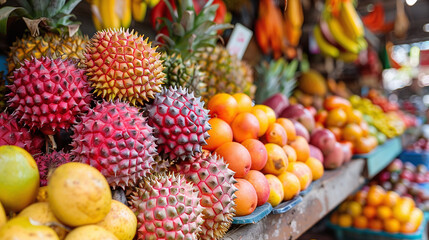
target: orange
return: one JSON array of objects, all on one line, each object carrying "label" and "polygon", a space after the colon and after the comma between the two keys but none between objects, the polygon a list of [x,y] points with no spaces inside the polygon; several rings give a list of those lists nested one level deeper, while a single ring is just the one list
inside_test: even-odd
[{"label": "orange", "polygon": [[377,207],[377,217],[382,220],[384,220],[389,219],[392,215],[392,209],[390,207],[386,206],[381,206]]},{"label": "orange", "polygon": [[312,174],[311,170],[305,163],[301,162],[291,162],[287,168],[287,171],[295,174],[298,178],[300,182],[301,190],[305,190],[311,184],[312,180]]},{"label": "orange", "polygon": [[241,142],[247,139],[257,139],[260,128],[258,119],[252,114],[250,113],[239,113],[234,119],[232,122],[231,127],[233,134],[234,141]]},{"label": "orange", "polygon": [[300,193],[301,189],[301,187],[300,182],[298,178],[295,174],[288,172],[284,172],[278,176],[279,179],[283,186],[284,194],[284,201],[287,201],[292,199]]},{"label": "orange", "polygon": [[225,143],[215,150],[215,153],[224,158],[224,161],[228,164],[228,168],[235,172],[235,177],[244,177],[251,168],[251,156],[248,150],[242,145],[236,142],[229,142]]},{"label": "orange", "polygon": [[358,191],[355,195],[353,199],[354,200],[362,205],[364,205],[366,201],[367,195],[367,191],[359,190],[361,191]]},{"label": "orange", "polygon": [[393,191],[388,191],[385,196],[383,203],[386,206],[392,207],[397,203],[400,198],[399,194]]},{"label": "orange", "polygon": [[265,134],[265,138],[268,143],[274,143],[280,145],[278,146],[282,146],[286,145],[287,141],[287,136],[286,132],[282,126],[283,125],[281,125],[277,123],[273,123],[271,124],[270,124]]},{"label": "orange", "polygon": [[413,200],[414,199],[412,199],[408,197],[404,197],[400,198],[393,208],[393,217],[403,223],[409,221],[410,217],[410,215],[413,209],[415,204]]},{"label": "orange", "polygon": [[255,189],[257,194],[258,200],[257,206],[260,206],[266,203],[268,199],[270,194],[270,190],[269,183],[265,176],[260,171],[254,170],[250,170],[243,178],[250,182]]},{"label": "orange", "polygon": [[238,189],[235,193],[236,199],[235,197],[234,201],[236,205],[235,208],[237,217],[238,216],[242,216],[250,214],[254,211],[257,206],[258,199],[257,198],[257,194],[255,189],[252,185],[251,183],[244,179],[236,178],[237,183],[234,184],[237,189]]},{"label": "orange", "polygon": [[320,124],[324,125],[328,114],[329,113],[325,110],[321,110],[316,113],[315,118],[316,123],[322,123]]},{"label": "orange", "polygon": [[343,109],[339,108],[329,111],[326,120],[326,126],[331,127],[331,126],[336,127],[343,127],[347,121],[347,117],[346,113]]},{"label": "orange", "polygon": [[375,185],[373,186],[371,186],[368,192],[367,197],[367,205],[373,206],[375,207],[381,204],[384,200],[385,194],[386,194],[384,189],[382,187]]},{"label": "orange", "polygon": [[309,157],[307,161],[305,163],[311,170],[313,178],[312,179],[313,181],[319,179],[323,176],[324,172],[324,168],[322,163],[317,159],[312,157]]},{"label": "orange", "polygon": [[296,139],[289,144],[295,151],[297,155],[297,161],[305,162],[310,156],[310,150],[309,145],[305,138],[301,136],[297,136]]},{"label": "orange", "polygon": [[363,117],[362,113],[358,110],[357,109],[353,109],[349,108],[351,109],[346,109],[347,119],[347,123],[353,123],[360,124],[361,120],[362,122]]},{"label": "orange", "polygon": [[378,144],[377,139],[373,136],[368,136],[366,137],[362,137],[358,139],[354,142],[354,152],[360,154],[365,154],[371,152]]},{"label": "orange", "polygon": [[268,123],[268,119],[264,111],[260,109],[258,109],[252,108],[251,113],[258,119],[260,127],[258,134],[258,137],[260,137],[264,135],[267,130],[269,125]]},{"label": "orange", "polygon": [[351,141],[352,142],[361,138],[363,134],[362,128],[358,124],[354,123],[348,123],[342,130],[342,139],[347,141]]},{"label": "orange", "polygon": [[238,104],[234,97],[226,93],[221,93],[214,95],[209,101],[207,107],[209,111],[209,113],[212,118],[216,117],[220,118],[230,124],[237,114],[238,112]]},{"label": "orange", "polygon": [[350,201],[348,205],[347,204],[347,208],[346,212],[353,217],[356,217],[362,214],[362,207],[358,202],[354,201]]},{"label": "orange", "polygon": [[338,222],[339,214],[336,212],[335,212],[331,214],[330,219],[331,223],[336,224],[337,226]]},{"label": "orange", "polygon": [[382,231],[384,227],[383,224],[384,223],[380,220],[375,218],[373,219],[369,219],[368,224],[368,228],[375,231]]},{"label": "orange", "polygon": [[214,150],[223,144],[227,142],[232,142],[233,138],[233,134],[230,125],[223,120],[219,118],[212,118],[208,121],[212,128],[207,133],[211,136],[206,140],[208,145],[204,145],[203,148],[204,149],[212,151]]},{"label": "orange", "polygon": [[377,214],[377,210],[376,207],[370,206],[369,207],[368,205],[364,207],[362,211],[363,215],[367,218],[370,219],[374,218]]},{"label": "orange", "polygon": [[402,223],[400,228],[400,232],[406,234],[410,234],[415,232],[418,228],[418,225],[417,227],[413,224],[409,222],[405,222],[407,223]]},{"label": "orange", "polygon": [[342,135],[342,129],[338,127],[331,127],[333,126],[326,128],[331,131],[334,135],[337,141],[341,141]]},{"label": "orange", "polygon": [[264,167],[267,161],[268,157],[267,151],[264,144],[258,140],[254,139],[248,139],[240,143],[249,151],[251,158],[252,163],[251,165],[251,169],[256,170],[262,170]]},{"label": "orange", "polygon": [[356,217],[353,220],[353,227],[360,229],[364,229],[367,228],[368,224],[368,221],[366,217],[361,215]]},{"label": "orange", "polygon": [[391,219],[386,219],[384,222],[384,230],[387,232],[391,233],[395,233],[399,232],[401,226],[399,221],[393,218],[389,218]]},{"label": "orange", "polygon": [[338,96],[330,96],[326,97],[323,103],[324,110],[325,109],[329,111],[335,109],[341,108],[342,109],[347,109],[351,108],[351,105],[349,101],[348,100]]},{"label": "orange", "polygon": [[246,112],[250,112],[251,109],[253,104],[252,100],[247,94],[243,93],[238,93],[231,95],[234,97],[238,104],[238,109],[237,107],[238,113]]},{"label": "orange", "polygon": [[288,160],[286,155],[284,151],[281,147],[276,144],[270,143],[264,145],[267,151],[268,157],[267,162],[262,171],[267,174],[271,174],[278,175],[285,171],[287,171],[286,170],[288,166]]},{"label": "orange", "polygon": [[278,118],[277,120],[276,118],[276,123],[279,123],[285,129],[287,136],[287,141],[290,142],[295,140],[296,138],[296,130],[294,125],[292,121],[286,118]]},{"label": "orange", "polygon": [[282,147],[286,154],[288,158],[289,163],[290,162],[294,162],[297,161],[297,155],[295,149],[288,145],[285,145]]},{"label": "orange", "polygon": [[271,204],[274,207],[281,203],[282,202],[284,197],[284,193],[283,186],[279,179],[275,176],[271,174],[266,174],[265,176],[269,184],[270,190],[270,194],[267,202]]},{"label": "orange", "polygon": [[353,218],[349,215],[347,214],[340,214],[338,218],[338,225],[342,227],[351,227],[353,222]]},{"label": "orange", "polygon": [[271,124],[275,122],[276,120],[276,115],[273,109],[265,105],[256,105],[252,108],[255,109],[260,109],[265,112],[266,115],[268,119],[268,124]]}]

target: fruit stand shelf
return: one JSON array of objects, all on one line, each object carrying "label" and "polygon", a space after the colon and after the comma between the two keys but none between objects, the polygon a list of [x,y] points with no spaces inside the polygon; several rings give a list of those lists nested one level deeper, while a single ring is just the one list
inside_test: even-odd
[{"label": "fruit stand shelf", "polygon": [[365,167],[365,159],[356,159],[335,170],[327,171],[321,180],[315,183],[312,190],[308,194],[303,197],[303,201],[287,212],[282,214],[270,214],[259,222],[254,224],[240,225],[233,225],[229,231],[223,239],[226,240],[233,240],[268,239],[273,240],[296,239],[338,205],[349,195],[361,186],[364,182],[363,172]]}]

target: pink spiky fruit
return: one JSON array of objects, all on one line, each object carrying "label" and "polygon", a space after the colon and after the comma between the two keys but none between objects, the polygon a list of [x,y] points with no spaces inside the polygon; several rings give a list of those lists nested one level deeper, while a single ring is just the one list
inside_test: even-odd
[{"label": "pink spiky fruit", "polygon": [[52,174],[55,169],[65,163],[70,162],[70,155],[69,153],[65,153],[62,151],[56,152],[58,151],[53,151],[53,152],[41,155],[36,156],[35,159],[36,162],[39,170],[40,178],[40,185],[43,186],[47,186],[49,176]]},{"label": "pink spiky fruit", "polygon": [[209,118],[208,111],[203,107],[203,103],[200,99],[195,97],[193,93],[189,93],[187,89],[180,87],[179,88],[171,87],[169,88],[164,88],[161,93],[157,94],[153,103],[147,107],[149,118],[149,124],[154,127],[156,137],[158,138],[157,143],[159,152],[162,156],[171,160],[183,160],[194,155],[194,154],[202,151],[202,146],[207,144],[206,140],[210,135],[206,132],[212,128],[208,122]]},{"label": "pink spiky fruit", "polygon": [[138,219],[137,239],[183,239],[196,240],[201,230],[201,225],[203,222],[202,214],[203,208],[200,204],[199,192],[192,183],[187,182],[183,176],[172,173],[161,172],[151,175],[145,178],[138,184],[131,196],[130,204]]},{"label": "pink spiky fruit", "polygon": [[146,119],[140,114],[138,109],[122,102],[108,102],[104,101],[98,104],[86,115],[82,117],[82,121],[74,127],[74,132],[71,152],[76,161],[82,162],[90,165],[98,169],[106,178],[110,185],[114,188],[119,187],[124,188],[135,183],[152,169],[153,158],[156,153],[156,148],[155,139],[152,134],[152,128],[146,123]]},{"label": "pink spiky fruit", "polygon": [[85,55],[85,63],[88,68],[88,74],[96,93],[109,100],[117,99],[124,100],[128,100],[133,106],[137,103],[142,104],[150,98],[154,98],[154,94],[161,91],[161,85],[165,78],[162,62],[160,59],[160,54],[156,52],[156,48],[152,48],[150,43],[146,40],[132,31],[120,29],[114,30],[105,30],[97,32],[91,40]]},{"label": "pink spiky fruit", "polygon": [[199,188],[201,200],[200,203],[204,208],[203,215],[204,222],[202,226],[202,231],[199,237],[202,239],[221,239],[229,228],[232,222],[232,218],[235,214],[235,205],[234,200],[237,189],[234,185],[236,182],[234,178],[234,172],[228,168],[228,166],[222,158],[207,152],[203,152],[189,161],[184,161],[176,164],[176,172],[183,174],[188,181],[193,183]]},{"label": "pink spiky fruit", "polygon": [[45,57],[38,59],[25,60],[22,64],[20,68],[15,70],[12,77],[13,83],[8,86],[12,92],[8,94],[10,107],[14,109],[13,115],[19,119],[20,123],[25,124],[32,128],[40,129],[44,134],[53,135],[61,129],[68,129],[71,125],[75,124],[78,116],[88,111],[91,99],[90,88],[84,70],[77,68],[76,64],[70,60],[53,59]]},{"label": "pink spiky fruit", "polygon": [[23,148],[31,154],[33,155],[41,152],[41,148],[43,147],[45,141],[40,135],[35,133],[31,133],[29,129],[20,125],[15,118],[5,112],[0,113],[0,145],[15,145]]}]

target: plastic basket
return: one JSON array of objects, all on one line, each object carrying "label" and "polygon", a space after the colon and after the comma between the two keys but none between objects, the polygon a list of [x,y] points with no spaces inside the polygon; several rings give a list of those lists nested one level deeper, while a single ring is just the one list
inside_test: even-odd
[{"label": "plastic basket", "polygon": [[417,165],[422,164],[429,168],[429,152],[424,151],[418,152],[414,151],[410,151],[406,150],[401,153],[399,158],[404,162],[409,162],[417,166]]},{"label": "plastic basket", "polygon": [[368,229],[359,229],[351,227],[345,228],[339,226],[331,223],[330,221],[327,221],[327,226],[335,231],[335,235],[337,240],[406,240],[410,239],[427,240],[425,232],[427,220],[428,220],[428,215],[429,214],[425,213],[424,219],[416,232],[411,234],[403,234],[399,233],[395,234],[389,233],[382,231],[375,231]]}]

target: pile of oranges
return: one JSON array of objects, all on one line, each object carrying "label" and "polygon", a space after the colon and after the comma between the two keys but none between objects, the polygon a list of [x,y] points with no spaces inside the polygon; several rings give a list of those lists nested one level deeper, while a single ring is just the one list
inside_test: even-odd
[{"label": "pile of oranges", "polygon": [[406,234],[413,233],[418,229],[422,222],[424,217],[423,211],[416,207],[413,199],[408,197],[401,197],[394,191],[386,191],[380,186],[374,185],[366,190],[361,190],[340,205],[336,212],[331,215],[331,222],[342,227],[354,227],[360,229],[370,229],[376,231],[385,231],[391,233],[402,233]]},{"label": "pile of oranges", "polygon": [[352,146],[353,153],[358,154],[363,154],[368,153],[374,149],[378,144],[377,138],[369,134],[369,127],[362,114],[359,110],[353,109],[351,103],[346,99],[336,96],[330,96],[325,99],[323,105],[324,109],[318,112],[315,117],[316,124],[321,127],[325,127],[331,131],[339,142],[346,143]]},{"label": "pile of oranges", "polygon": [[255,208],[268,202],[274,206],[278,205],[280,202],[292,199],[309,186],[312,181],[321,178],[324,172],[323,165],[320,161],[310,156],[310,150],[308,142],[302,137],[297,135],[293,122],[285,118],[276,118],[276,114],[270,107],[263,105],[253,105],[252,99],[244,93],[239,93],[232,95],[221,92],[210,99],[207,106],[211,118],[209,122],[212,128],[209,132],[210,137],[203,149],[223,157],[229,168],[235,172],[235,179],[239,182],[235,185],[238,189],[236,196],[236,215],[240,216],[247,215],[253,212]]}]

